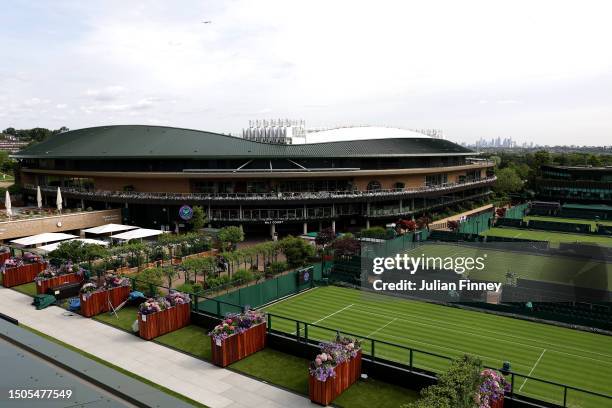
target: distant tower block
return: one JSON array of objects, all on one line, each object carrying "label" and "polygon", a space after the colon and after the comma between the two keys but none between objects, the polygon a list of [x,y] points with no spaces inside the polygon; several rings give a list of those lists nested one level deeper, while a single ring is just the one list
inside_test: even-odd
[{"label": "distant tower block", "polygon": [[249,121],[249,127],[242,130],[242,137],[247,140],[273,144],[304,144],[306,140],[305,120],[273,119],[271,120],[253,120]]}]

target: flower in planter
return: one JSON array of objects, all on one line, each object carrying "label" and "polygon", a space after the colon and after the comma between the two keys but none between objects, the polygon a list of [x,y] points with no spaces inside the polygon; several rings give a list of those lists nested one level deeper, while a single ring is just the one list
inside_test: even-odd
[{"label": "flower in planter", "polygon": [[476,400],[478,404],[478,408],[490,408],[492,404],[503,398],[505,392],[509,392],[511,387],[510,383],[505,378],[502,374],[494,370],[486,369],[481,372],[481,383],[476,394]]},{"label": "flower in planter", "polygon": [[121,277],[117,275],[110,273],[112,274],[107,274],[105,277],[105,283],[104,283],[107,288],[113,288],[123,286],[128,286],[130,283],[129,279],[124,277]]},{"label": "flower in planter", "polygon": [[361,348],[361,341],[358,339],[349,337],[345,337],[338,335],[336,338],[335,342],[343,347],[345,353],[349,355],[351,358],[355,358]]},{"label": "flower in planter", "polygon": [[170,293],[166,296],[166,300],[170,303],[171,306],[173,306],[190,303],[190,299],[189,295],[186,294],[181,292],[175,291],[170,291]]},{"label": "flower in planter", "polygon": [[90,294],[94,292],[98,289],[96,284],[92,282],[90,282],[85,284],[81,287],[80,292],[82,294]]},{"label": "flower in planter", "polygon": [[245,312],[237,314],[228,314],[224,320],[211,331],[208,333],[215,341],[218,344],[232,335],[243,332],[256,325],[265,322],[265,314],[259,311],[251,310],[246,310]]},{"label": "flower in planter", "polygon": [[311,363],[309,367],[309,374],[315,377],[319,381],[325,382],[329,378],[333,378],[336,376],[335,369],[337,362],[328,354],[324,352],[317,355]]},{"label": "flower in planter", "polygon": [[143,315],[153,314],[169,308],[171,306],[167,300],[163,297],[155,298],[150,298],[146,301],[140,304],[139,308],[139,312]]},{"label": "flower in planter", "polygon": [[58,271],[53,268],[49,268],[45,270],[40,272],[39,272],[37,276],[35,277],[35,281],[37,281],[49,279],[58,276]]}]

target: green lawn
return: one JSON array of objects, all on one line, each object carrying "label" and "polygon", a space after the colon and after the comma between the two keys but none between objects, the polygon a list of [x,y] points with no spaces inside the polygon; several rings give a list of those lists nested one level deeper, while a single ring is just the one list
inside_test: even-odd
[{"label": "green lawn", "polygon": [[[458,357],[466,353],[479,356],[487,366],[500,367],[504,361],[510,361],[515,372],[606,394],[612,395],[612,337],[478,312],[392,297],[355,290],[330,286],[303,293],[265,308],[270,313],[319,325],[330,329],[308,327],[308,338],[326,341],[334,337],[336,329],[354,334],[449,357]],[[515,393],[559,403],[563,401],[563,388],[517,377],[515,381]],[[375,349],[376,356],[405,363],[409,363],[409,352],[404,348],[377,342]],[[415,351],[413,355],[413,363],[416,367],[440,372],[448,367],[447,360]],[[586,408],[612,407],[612,401],[568,391],[568,402]],[[295,322],[272,316],[272,329],[295,333]],[[363,346],[365,354],[371,354],[371,342],[366,342]]]},{"label": "green lawn", "polygon": [[117,327],[127,331],[132,332],[132,325],[135,320],[137,320],[137,308],[132,306],[125,306],[117,312],[117,317],[114,313],[110,315],[108,312],[97,315],[92,319],[98,320]]},{"label": "green lawn", "polygon": [[526,216],[522,219],[526,221],[535,220],[555,222],[559,222],[579,224],[588,224],[594,227],[598,224],[606,225],[608,226],[612,226],[612,221],[608,220],[603,220],[597,221],[584,219],[572,218],[551,217],[547,216]]},{"label": "green lawn", "polygon": [[[275,384],[304,395],[308,395],[308,367],[310,361],[267,348],[229,366],[235,370],[252,376],[270,383]],[[397,408],[418,398],[418,392],[416,391],[371,379],[358,381],[336,399],[333,404],[347,408],[368,408],[372,407],[383,408]]]},{"label": "green lawn", "polygon": [[491,236],[511,238],[531,239],[540,241],[573,243],[592,244],[599,244],[608,246],[612,246],[612,237],[586,234],[577,234],[558,232],[533,230],[502,227],[494,227],[480,234],[484,236]]},{"label": "green lawn", "polygon": [[32,283],[29,283],[12,287],[12,289],[32,297],[36,296],[37,292],[36,289],[36,285],[34,282],[30,282]]},{"label": "green lawn", "polygon": [[212,359],[211,352],[211,347],[210,338],[207,334],[207,330],[201,327],[193,325],[189,325],[176,331],[166,334],[155,339],[157,342],[188,353],[200,358],[208,360]]},{"label": "green lawn", "polygon": [[[572,257],[554,257],[543,254],[520,252],[516,244],[507,243],[509,250],[504,251],[491,249],[486,243],[475,244],[427,243],[407,252],[413,256],[435,256],[456,258],[461,257],[476,257],[486,255],[485,269],[481,271],[473,271],[469,274],[470,278],[506,282],[505,274],[509,271],[516,272],[519,278],[565,284],[573,284],[577,286],[599,289],[605,289],[602,284],[608,284],[607,289],[612,290],[612,264],[589,259]],[[517,251],[511,251],[514,246]]]}]

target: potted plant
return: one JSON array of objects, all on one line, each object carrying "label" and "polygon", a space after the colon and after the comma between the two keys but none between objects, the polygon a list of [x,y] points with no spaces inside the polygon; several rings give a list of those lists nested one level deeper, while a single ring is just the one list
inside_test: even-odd
[{"label": "potted plant", "polygon": [[210,332],[213,364],[224,367],[264,348],[266,340],[266,324],[265,315],[261,312],[253,310],[247,310],[243,313],[226,315],[228,316]]},{"label": "potted plant", "polygon": [[475,399],[479,408],[503,408],[504,402],[504,393],[510,391],[510,384],[500,372],[490,369],[485,369],[480,373],[481,381],[480,385],[477,391]]}]

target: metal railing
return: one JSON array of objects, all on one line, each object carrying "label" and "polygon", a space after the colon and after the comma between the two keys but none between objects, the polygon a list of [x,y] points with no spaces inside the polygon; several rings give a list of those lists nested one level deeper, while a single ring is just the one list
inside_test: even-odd
[{"label": "metal railing", "polygon": [[[452,190],[458,188],[482,185],[494,182],[497,178],[494,176],[461,183],[449,183],[433,186],[425,186],[397,189],[385,189],[369,191],[358,191],[360,190],[305,192],[272,192],[250,193],[187,193],[120,191],[90,190],[85,188],[69,187],[61,187],[62,193],[66,193],[83,198],[135,199],[145,200],[156,199],[161,200],[186,201],[270,200],[318,200],[347,198],[396,197],[415,195],[422,193],[441,192]],[[57,192],[57,186],[40,186],[41,191],[52,193]],[[37,186],[29,184],[23,184],[24,189],[35,191]]]},{"label": "metal railing", "polygon": [[[439,373],[447,367],[454,358],[438,354],[349,332],[274,314],[267,312],[267,331],[272,332],[278,332],[300,343],[317,344],[321,341],[328,341],[337,334],[341,334],[361,340],[363,353],[369,357],[371,361],[381,361],[395,363],[411,372],[425,372]],[[510,371],[503,373],[511,385],[509,396],[516,398],[521,396],[559,405],[563,407],[571,407],[578,403],[584,408],[598,408],[612,405],[612,395],[587,390],[576,387]],[[528,381],[538,383],[546,395],[524,392],[523,388]],[[279,329],[274,329],[274,322],[279,320],[287,323]],[[499,367],[484,367],[500,371]],[[534,402],[533,406],[540,406]]]}]

